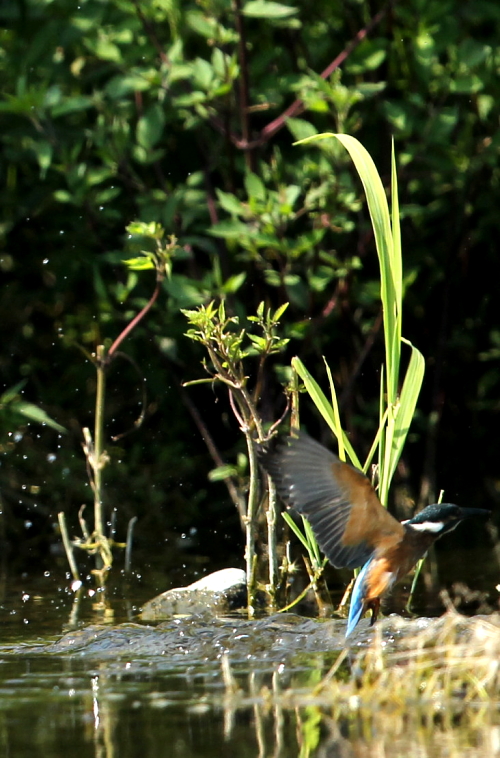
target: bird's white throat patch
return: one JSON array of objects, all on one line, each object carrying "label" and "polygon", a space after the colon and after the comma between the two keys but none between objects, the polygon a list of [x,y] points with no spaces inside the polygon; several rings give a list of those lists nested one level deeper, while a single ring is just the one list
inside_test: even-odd
[{"label": "bird's white throat patch", "polygon": [[444,526],[444,522],[438,521],[427,521],[420,523],[408,523],[408,521],[407,521],[401,523],[406,524],[412,529],[421,532],[428,532],[436,534],[443,530]]}]

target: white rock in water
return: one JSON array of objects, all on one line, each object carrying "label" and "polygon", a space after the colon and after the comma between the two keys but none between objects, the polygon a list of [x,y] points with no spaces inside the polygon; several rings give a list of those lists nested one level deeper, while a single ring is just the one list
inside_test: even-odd
[{"label": "white rock in water", "polygon": [[246,573],[242,569],[228,568],[211,573],[188,586],[170,589],[149,601],[142,608],[141,619],[148,621],[161,620],[174,615],[190,615],[198,613],[209,612],[215,615],[244,607],[246,602]]},{"label": "white rock in water", "polygon": [[246,575],[245,570],[233,568],[227,568],[212,573],[200,579],[183,589],[188,590],[200,590],[216,592],[222,592],[235,586],[246,583]]}]

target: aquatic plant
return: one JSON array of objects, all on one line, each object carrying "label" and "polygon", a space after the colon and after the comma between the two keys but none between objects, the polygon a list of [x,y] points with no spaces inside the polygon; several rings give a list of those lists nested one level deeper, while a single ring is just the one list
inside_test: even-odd
[{"label": "aquatic plant", "polygon": [[[338,140],[349,153],[364,187],[378,256],[380,272],[380,295],[382,304],[385,350],[385,362],[380,371],[379,405],[379,426],[367,457],[362,465],[342,427],[336,391],[331,369],[325,361],[331,396],[330,402],[319,385],[298,357],[292,360],[293,367],[304,383],[309,395],[337,439],[340,459],[345,461],[347,456],[353,465],[367,473],[377,453],[377,460],[373,475],[382,504],[387,506],[390,485],[404,446],[410,424],[414,414],[424,375],[424,360],[420,351],[402,336],[402,311],[405,283],[403,274],[396,160],[393,146],[391,160],[391,209],[390,213],[384,186],[371,156],[358,140],[348,135],[327,133],[300,140],[299,145],[332,138]],[[405,372],[401,368],[402,344],[410,348],[410,357]],[[304,544],[310,541],[310,537],[303,537]]]}]

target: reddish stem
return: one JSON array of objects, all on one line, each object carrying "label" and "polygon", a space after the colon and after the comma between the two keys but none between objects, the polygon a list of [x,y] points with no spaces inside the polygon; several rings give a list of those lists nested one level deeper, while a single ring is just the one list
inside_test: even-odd
[{"label": "reddish stem", "polygon": [[132,320],[116,339],[108,351],[106,358],[107,361],[111,359],[114,354],[123,341],[149,311],[156,301],[160,292],[161,282],[157,281],[155,289],[151,298],[147,304],[144,307]]},{"label": "reddish stem", "polygon": [[[230,136],[232,141],[239,149],[246,150],[251,150],[262,145],[277,133],[285,124],[288,118],[299,115],[304,109],[304,104],[301,99],[297,99],[279,116],[262,129],[259,137],[251,142],[232,133]],[[386,15],[387,9],[384,8],[379,11],[363,29],[359,30],[354,37],[346,47],[324,70],[320,75],[323,79],[328,78],[346,59],[382,19]],[[220,130],[223,127],[220,121],[212,120],[213,125]]]}]

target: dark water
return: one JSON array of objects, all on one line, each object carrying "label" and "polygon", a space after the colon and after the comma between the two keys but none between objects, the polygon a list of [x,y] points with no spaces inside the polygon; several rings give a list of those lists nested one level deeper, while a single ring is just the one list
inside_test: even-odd
[{"label": "dark water", "polygon": [[[140,603],[147,598],[142,587],[131,588],[136,605],[116,591],[106,598],[85,591],[76,604],[71,593],[48,577],[41,580],[28,579],[5,592],[0,609],[0,757],[21,758],[41,755],[50,758],[101,756],[106,758],[167,756],[173,758],[242,756],[289,758],[293,756],[475,756],[500,756],[500,719],[497,707],[489,710],[472,726],[445,728],[439,723],[411,723],[411,712],[397,721],[375,711],[362,721],[353,704],[352,718],[327,699],[314,697],[312,690],[336,660],[343,641],[344,622],[307,619],[290,614],[249,622],[241,618],[211,619],[203,616],[169,621],[156,627],[136,623]],[[338,676],[349,676],[348,669],[340,668]]]}]

